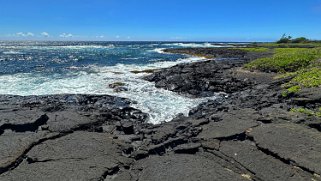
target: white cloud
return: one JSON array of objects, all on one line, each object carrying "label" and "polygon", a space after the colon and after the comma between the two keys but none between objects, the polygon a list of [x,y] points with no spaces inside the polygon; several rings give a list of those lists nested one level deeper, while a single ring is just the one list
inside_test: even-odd
[{"label": "white cloud", "polygon": [[29,32],[25,35],[28,36],[34,37],[33,36],[35,35],[33,33]]},{"label": "white cloud", "polygon": [[129,37],[128,35],[127,39],[131,39],[130,35]]},{"label": "white cloud", "polygon": [[35,35],[33,33],[29,32],[25,33],[21,32],[16,33],[16,36],[21,37],[32,37]]},{"label": "white cloud", "polygon": [[96,38],[104,38],[106,36],[103,35],[99,35],[101,36],[96,36]]},{"label": "white cloud", "polygon": [[61,33],[63,34],[59,35],[59,37],[64,38],[69,38],[73,37],[73,34],[69,33]]},{"label": "white cloud", "polygon": [[121,37],[118,35],[116,35],[116,38],[119,39]]},{"label": "white cloud", "polygon": [[19,38],[20,36],[25,37],[25,34],[22,32],[16,33],[16,34]]},{"label": "white cloud", "polygon": [[49,33],[45,32],[42,32],[41,35],[45,37],[49,37],[50,36]]}]

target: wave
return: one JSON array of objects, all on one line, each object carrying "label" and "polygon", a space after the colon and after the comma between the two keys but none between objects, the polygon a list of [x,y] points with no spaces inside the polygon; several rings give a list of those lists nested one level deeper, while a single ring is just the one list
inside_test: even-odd
[{"label": "wave", "polygon": [[155,52],[161,54],[165,54],[167,53],[163,51],[167,48],[155,48],[155,49],[148,51],[151,52]]},{"label": "wave", "polygon": [[225,47],[229,46],[225,44],[224,46],[222,43],[222,45],[207,43],[172,43],[170,44],[163,44],[166,46],[173,46],[182,47],[197,48],[204,48],[219,47]]},{"label": "wave", "polygon": [[[47,50],[64,49],[76,50],[89,49],[111,49],[115,48],[115,45],[111,44],[109,45],[104,45],[106,46],[98,45],[75,45],[57,46],[3,46],[2,48],[11,49],[26,49],[31,50],[29,49],[36,50]],[[0,47],[1,48],[1,45]]]},{"label": "wave", "polygon": [[10,50],[10,51],[1,52],[4,54],[9,55],[19,55],[24,54],[22,52]]},{"label": "wave", "polygon": [[[114,66],[107,66],[101,67],[93,65],[86,67],[70,67],[70,69],[78,71],[71,71],[68,75],[54,74],[49,76],[41,74],[22,73],[11,75],[4,75],[0,76],[0,94],[31,95],[64,94],[94,94],[101,95],[105,94],[128,98],[134,101],[132,107],[142,110],[150,115],[149,123],[157,124],[170,121],[179,114],[183,114],[187,116],[190,110],[201,103],[210,99],[215,99],[215,97],[209,98],[196,99],[188,98],[166,90],[156,88],[154,84],[141,79],[141,77],[147,74],[145,73],[136,74],[131,72],[135,70],[141,71],[148,69],[157,69],[172,66],[181,63],[186,63],[205,60],[205,59],[193,57],[190,57],[186,59],[180,59],[174,62],[157,62],[142,66],[136,65],[132,65],[118,64]],[[124,82],[129,91],[120,92],[116,92],[112,89],[108,85],[116,82]]]}]

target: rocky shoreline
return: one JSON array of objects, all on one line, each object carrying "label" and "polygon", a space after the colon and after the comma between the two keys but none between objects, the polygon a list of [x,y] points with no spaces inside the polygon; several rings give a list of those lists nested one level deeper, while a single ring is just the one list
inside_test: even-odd
[{"label": "rocky shoreline", "polygon": [[225,96],[202,104],[191,111],[189,117],[179,116],[170,122],[158,125],[146,124],[149,115],[130,107],[131,100],[110,96],[72,95],[34,96],[25,97],[4,95],[0,97],[0,180],[321,180],[321,128],[320,119],[289,111],[293,106],[304,104],[315,105],[321,102],[321,91],[311,90],[304,91],[294,98],[286,98],[282,96],[281,86],[287,79],[275,79],[273,73],[252,72],[242,69],[243,64],[259,57],[269,56],[269,53],[251,53],[239,50],[225,49],[195,48],[167,50],[172,53],[181,53],[220,58],[197,63],[183,64],[157,71],[144,78],[155,83],[157,87],[167,89],[188,96],[199,97],[210,96],[218,92],[225,92]]}]

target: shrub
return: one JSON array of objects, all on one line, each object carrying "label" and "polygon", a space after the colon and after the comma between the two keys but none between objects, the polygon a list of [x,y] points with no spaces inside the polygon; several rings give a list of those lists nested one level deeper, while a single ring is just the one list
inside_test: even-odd
[{"label": "shrub", "polygon": [[307,87],[319,87],[321,84],[321,68],[315,67],[313,68],[312,68],[300,71],[297,75],[297,76],[294,77],[291,82],[292,84],[296,84],[300,86]]},{"label": "shrub", "polygon": [[309,43],[310,41],[310,40],[304,37],[301,37],[294,39],[290,42],[295,43]]},{"label": "shrub", "polygon": [[286,43],[290,43],[292,38],[291,36],[286,36],[286,34],[283,34],[281,38],[276,42],[279,44]]},{"label": "shrub", "polygon": [[253,61],[245,65],[245,68],[250,69],[255,69],[268,72],[293,72],[297,71],[302,68],[306,67],[319,58],[321,58],[321,48],[315,48],[311,49],[303,48],[276,48],[275,53],[272,57],[262,58]]}]

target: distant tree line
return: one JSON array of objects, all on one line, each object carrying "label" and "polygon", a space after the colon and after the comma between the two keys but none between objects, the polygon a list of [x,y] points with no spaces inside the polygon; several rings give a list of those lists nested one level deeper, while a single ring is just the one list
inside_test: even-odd
[{"label": "distant tree line", "polygon": [[291,43],[306,43],[315,42],[317,41],[313,41],[304,37],[294,38],[294,40],[292,36],[287,36],[286,34],[282,34],[284,35],[277,41],[278,44]]}]

